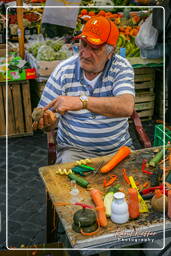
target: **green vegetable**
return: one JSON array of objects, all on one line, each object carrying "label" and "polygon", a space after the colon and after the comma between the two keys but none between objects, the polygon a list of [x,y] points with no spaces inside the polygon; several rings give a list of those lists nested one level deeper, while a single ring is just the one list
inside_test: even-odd
[{"label": "green vegetable", "polygon": [[96,216],[95,211],[86,208],[79,210],[76,212],[75,213],[73,217],[74,223],[79,226],[83,227],[87,227],[93,225],[95,222],[96,224]]},{"label": "green vegetable", "polygon": [[95,168],[85,165],[81,164],[83,165],[80,165],[80,166],[88,169],[94,171],[95,169]]},{"label": "green vegetable", "polygon": [[51,47],[46,45],[43,45],[39,48],[37,56],[37,60],[51,61],[56,60],[56,53]]},{"label": "green vegetable", "polygon": [[75,180],[77,184],[83,187],[87,187],[89,183],[88,181],[72,173],[67,176],[72,180]]},{"label": "green vegetable", "polygon": [[108,189],[106,194],[110,192],[114,192],[115,193],[116,191],[117,193],[120,187],[120,184],[116,184],[116,185],[111,187]]},{"label": "green vegetable", "polygon": [[37,42],[33,44],[32,45],[32,46],[28,48],[28,51],[33,54],[34,57],[37,57],[38,52],[39,48],[44,44],[41,42]]},{"label": "green vegetable", "polygon": [[80,233],[81,231],[79,230],[81,230],[86,233],[90,233],[95,231],[98,227],[97,223],[92,224],[91,226],[85,227],[81,227],[77,225],[74,223],[72,224],[72,228],[75,232]]},{"label": "green vegetable", "polygon": [[150,166],[155,167],[162,158],[164,154],[164,151],[167,149],[163,149],[157,153],[150,161],[148,164]]}]

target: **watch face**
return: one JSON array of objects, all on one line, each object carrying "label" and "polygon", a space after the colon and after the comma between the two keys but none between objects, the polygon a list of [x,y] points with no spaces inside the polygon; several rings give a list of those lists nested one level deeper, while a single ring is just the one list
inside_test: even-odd
[{"label": "watch face", "polygon": [[81,98],[79,99],[84,100],[88,100],[88,97],[84,95],[83,95],[79,97]]}]

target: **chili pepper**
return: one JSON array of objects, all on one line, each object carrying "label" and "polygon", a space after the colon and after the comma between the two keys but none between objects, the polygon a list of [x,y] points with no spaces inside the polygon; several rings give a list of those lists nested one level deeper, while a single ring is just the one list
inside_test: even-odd
[{"label": "chili pepper", "polygon": [[118,177],[115,175],[111,175],[109,180],[108,182],[105,178],[104,180],[103,185],[105,187],[111,186]]},{"label": "chili pepper", "polygon": [[130,181],[129,178],[126,173],[126,169],[122,169],[122,171],[123,177],[126,182],[126,183],[130,185]]},{"label": "chili pepper", "polygon": [[89,205],[82,203],[76,202],[78,203],[74,203],[74,205],[79,205],[83,207],[84,208],[93,208],[94,210],[94,206]]},{"label": "chili pepper", "polygon": [[142,195],[147,194],[154,191],[154,190],[159,189],[163,189],[163,185],[161,185],[159,186],[151,187],[143,190],[139,193]]},{"label": "chili pepper", "polygon": [[147,182],[146,181],[143,185],[144,188],[148,186],[150,184]]},{"label": "chili pepper", "polygon": [[149,174],[152,175],[153,173],[149,171],[145,170],[146,165],[147,161],[146,159],[143,159],[142,166],[141,168],[143,173]]}]

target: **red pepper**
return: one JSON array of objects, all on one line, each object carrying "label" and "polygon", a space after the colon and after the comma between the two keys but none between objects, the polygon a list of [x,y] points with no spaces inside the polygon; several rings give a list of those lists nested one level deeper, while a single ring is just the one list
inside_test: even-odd
[{"label": "red pepper", "polygon": [[143,159],[142,165],[142,169],[141,167],[143,173],[149,174],[152,175],[153,173],[149,171],[145,170],[146,165],[147,161],[146,159]]},{"label": "red pepper", "polygon": [[152,187],[145,189],[140,192],[142,194],[147,194],[151,192],[152,192],[157,189],[161,189],[162,190],[163,189],[163,185],[159,185],[161,186]]},{"label": "red pepper", "polygon": [[83,207],[84,208],[95,208],[93,206],[82,203],[76,202],[78,203],[74,203],[74,205],[79,205]]},{"label": "red pepper", "polygon": [[126,173],[126,169],[122,169],[122,171],[123,177],[126,182],[126,183],[130,185],[130,181],[129,178]]},{"label": "red pepper", "polygon": [[108,182],[105,178],[104,180],[103,185],[105,187],[111,186],[118,177],[115,175],[111,175],[109,180]]}]

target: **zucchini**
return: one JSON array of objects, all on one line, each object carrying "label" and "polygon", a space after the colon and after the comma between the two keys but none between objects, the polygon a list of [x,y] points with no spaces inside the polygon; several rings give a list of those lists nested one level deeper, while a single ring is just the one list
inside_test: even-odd
[{"label": "zucchini", "polygon": [[87,187],[89,184],[90,183],[86,180],[72,173],[67,176],[72,180],[75,180],[77,184],[83,187],[87,188]]}]

